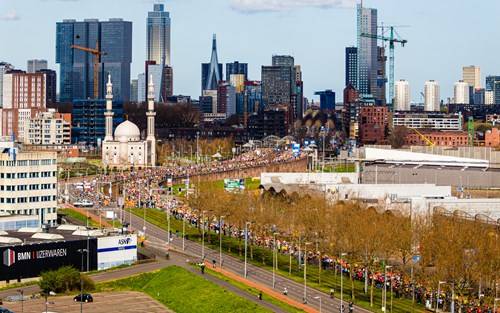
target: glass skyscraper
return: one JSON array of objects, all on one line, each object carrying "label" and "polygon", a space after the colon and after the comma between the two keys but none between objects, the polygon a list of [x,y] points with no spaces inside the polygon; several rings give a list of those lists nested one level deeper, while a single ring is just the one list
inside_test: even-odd
[{"label": "glass skyscraper", "polygon": [[357,64],[357,88],[362,98],[372,98],[377,86],[377,56],[378,52],[376,39],[364,37],[363,34],[372,35],[377,35],[377,10],[370,8],[364,8],[361,4],[357,4],[357,55],[358,59]]},{"label": "glass skyscraper", "polygon": [[241,63],[237,61],[236,61],[232,63],[226,63],[226,80],[230,81],[231,75],[243,74],[245,78],[245,81],[248,80],[248,64],[246,63]]},{"label": "glass skyscraper", "polygon": [[147,24],[147,52],[148,60],[157,62],[155,63],[171,66],[171,21],[169,12],[164,11],[164,4],[154,4],[154,8],[153,11],[148,13]]},{"label": "glass skyscraper", "polygon": [[346,47],[345,52],[345,86],[348,86],[350,84],[355,88],[357,88],[357,47]]},{"label": "glass skyscraper", "polygon": [[118,19],[113,19],[101,22],[96,19],[87,19],[83,21],[67,20],[57,23],[56,46],[56,62],[60,64],[60,102],[71,102],[77,99],[93,99],[94,92],[93,55],[84,51],[73,49],[72,44],[93,49],[97,47],[103,52],[99,65],[99,98],[104,99],[104,76],[110,73],[113,80],[113,90],[114,98],[118,101],[128,101],[130,97],[130,66],[132,59],[132,23]]}]

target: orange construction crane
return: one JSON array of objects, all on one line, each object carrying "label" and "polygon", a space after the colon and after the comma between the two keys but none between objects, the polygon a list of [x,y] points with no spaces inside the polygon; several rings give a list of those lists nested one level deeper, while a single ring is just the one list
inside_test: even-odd
[{"label": "orange construction crane", "polygon": [[94,86],[94,98],[97,99],[99,98],[99,65],[101,61],[101,57],[102,55],[106,55],[107,53],[100,51],[98,42],[96,42],[96,48],[94,49],[77,45],[72,45],[71,48],[73,49],[80,50],[86,52],[87,52],[93,55],[93,67],[94,74],[93,72]]}]

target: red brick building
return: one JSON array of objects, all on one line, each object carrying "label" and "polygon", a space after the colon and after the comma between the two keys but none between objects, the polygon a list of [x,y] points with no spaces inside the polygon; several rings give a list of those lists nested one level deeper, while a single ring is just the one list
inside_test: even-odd
[{"label": "red brick building", "polygon": [[490,130],[486,131],[485,136],[485,146],[487,147],[491,147],[496,148],[500,147],[500,130],[497,128],[493,128]]},{"label": "red brick building", "polygon": [[359,127],[359,139],[361,143],[366,144],[382,144],[386,142],[386,137],[388,132],[389,120],[389,114],[388,107],[384,106],[364,106],[359,108],[359,115],[358,119]]},{"label": "red brick building", "polygon": [[[457,147],[462,146],[468,146],[468,133],[464,131],[420,131],[421,134],[431,141],[437,146]],[[413,131],[409,130],[406,139],[406,145],[420,145],[425,146],[429,144],[423,139],[421,135]]]}]

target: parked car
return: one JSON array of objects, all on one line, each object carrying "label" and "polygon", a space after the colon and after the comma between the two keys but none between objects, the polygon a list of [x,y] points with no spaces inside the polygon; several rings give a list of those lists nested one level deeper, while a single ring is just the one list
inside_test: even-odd
[{"label": "parked car", "polygon": [[79,294],[72,299],[76,302],[84,302],[88,303],[89,302],[93,302],[93,298],[91,294]]}]

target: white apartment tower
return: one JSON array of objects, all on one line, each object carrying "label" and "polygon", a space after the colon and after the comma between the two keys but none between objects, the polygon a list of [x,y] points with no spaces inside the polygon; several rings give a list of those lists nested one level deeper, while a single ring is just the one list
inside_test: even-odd
[{"label": "white apartment tower", "polygon": [[395,111],[410,111],[410,86],[408,81],[404,80],[400,80],[396,82],[395,83],[395,92],[394,105]]},{"label": "white apartment tower", "polygon": [[470,89],[468,83],[462,80],[460,80],[454,84],[454,103],[459,104],[469,104],[470,97],[469,93]]},{"label": "white apartment tower", "polygon": [[438,82],[434,80],[430,80],[425,82],[424,87],[424,107],[425,111],[430,112],[439,112],[440,110],[440,87]]}]

